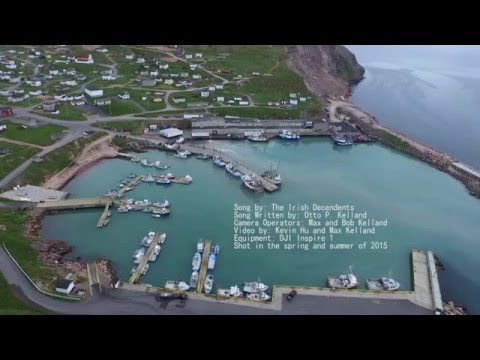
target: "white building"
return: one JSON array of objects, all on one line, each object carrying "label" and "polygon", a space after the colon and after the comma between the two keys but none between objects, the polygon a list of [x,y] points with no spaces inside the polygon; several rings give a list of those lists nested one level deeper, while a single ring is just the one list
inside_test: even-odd
[{"label": "white building", "polygon": [[89,56],[81,55],[77,56],[76,55],[74,59],[75,63],[86,64],[93,64],[94,62],[93,58],[91,54],[87,55]]},{"label": "white building", "polygon": [[167,138],[172,138],[177,137],[183,135],[183,131],[176,128],[169,128],[160,131],[160,135],[161,135]]},{"label": "white building", "polygon": [[289,103],[292,105],[297,105],[298,104],[298,100],[296,99],[290,99]]},{"label": "white building", "polygon": [[121,93],[117,95],[118,97],[119,98],[123,100],[131,99],[130,98],[130,94],[126,92],[122,93]]},{"label": "white building", "polygon": [[166,79],[164,82],[165,85],[173,85],[174,81],[175,80],[170,79]]},{"label": "white building", "polygon": [[185,58],[188,59],[192,59],[193,58],[192,54],[185,54]]},{"label": "white building", "polygon": [[91,97],[93,98],[98,97],[104,96],[103,95],[103,90],[101,89],[96,88],[92,87],[86,87],[85,89],[85,93]]},{"label": "white building", "polygon": [[225,100],[226,99],[222,96],[223,97],[219,97],[221,96],[217,97],[217,102],[224,102]]},{"label": "white building", "polygon": [[249,105],[249,102],[247,101],[239,101],[239,105],[244,106]]},{"label": "white building", "polygon": [[307,98],[305,97],[300,97],[299,100],[301,102],[306,102]]},{"label": "white building", "polygon": [[140,57],[136,59],[136,63],[145,63],[145,59],[142,57]]},{"label": "white building", "polygon": [[26,83],[31,86],[38,87],[42,85],[41,81],[37,80],[33,81],[31,80],[27,80]]},{"label": "white building", "polygon": [[202,58],[203,56],[203,54],[201,53],[196,53],[195,56],[195,58]]},{"label": "white building", "polygon": [[210,94],[209,91],[201,91],[200,96],[206,98],[207,96],[208,98]]},{"label": "white building", "polygon": [[60,292],[66,294],[70,294],[74,287],[74,282],[70,280],[64,279],[60,279],[56,281],[55,286],[57,292]]},{"label": "white building", "polygon": [[116,80],[116,77],[112,75],[102,75],[102,80],[107,81]]},{"label": "white building", "polygon": [[215,91],[215,86],[209,86],[208,90],[211,91]]},{"label": "white building", "polygon": [[186,99],[184,98],[173,98],[173,102],[177,104],[178,103],[182,103],[186,102]]},{"label": "white building", "polygon": [[297,98],[297,94],[295,93],[291,93],[290,92],[289,97],[295,99]]},{"label": "white building", "polygon": [[165,70],[169,69],[169,64],[159,64],[158,67],[159,65],[159,69]]},{"label": "white building", "polygon": [[215,85],[215,88],[218,90],[223,90],[224,86],[221,84],[219,85]]},{"label": "white building", "polygon": [[36,90],[38,91],[29,91],[29,95],[34,96],[38,96],[42,94],[42,91],[40,90]]},{"label": "white building", "polygon": [[203,77],[199,74],[193,74],[192,78],[198,80],[196,79],[200,79]]},{"label": "white building", "polygon": [[49,70],[49,74],[51,75],[55,75],[55,76],[59,74],[59,70],[57,69],[52,69],[54,70]]},{"label": "white building", "polygon": [[134,56],[133,54],[127,54],[126,56],[125,54],[125,58],[128,60],[133,60]]}]

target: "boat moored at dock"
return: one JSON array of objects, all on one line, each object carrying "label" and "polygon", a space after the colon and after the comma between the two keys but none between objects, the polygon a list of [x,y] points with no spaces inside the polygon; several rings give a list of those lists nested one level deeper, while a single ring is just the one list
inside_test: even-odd
[{"label": "boat moored at dock", "polygon": [[167,281],[165,285],[165,288],[171,290],[189,291],[190,287],[186,282],[182,281]]},{"label": "boat moored at dock", "polygon": [[150,257],[149,256],[149,261],[154,262],[157,258],[160,253],[161,249],[161,246],[157,244],[158,245],[155,245],[154,249]]},{"label": "boat moored at dock", "polygon": [[269,295],[265,292],[259,292],[255,293],[249,293],[246,295],[247,299],[258,301],[267,301],[271,299],[271,296]]},{"label": "boat moored at dock", "polygon": [[204,245],[205,243],[203,239],[199,239],[197,243],[197,251],[200,253],[202,253],[204,248]]},{"label": "boat moored at dock", "polygon": [[210,156],[205,154],[199,154],[194,157],[197,159],[202,160],[206,160],[210,158]]},{"label": "boat moored at dock", "polygon": [[201,256],[200,252],[197,251],[194,255],[192,261],[192,270],[194,271],[198,271],[200,269],[201,261]]},{"label": "boat moored at dock", "polygon": [[225,167],[226,171],[232,175],[236,177],[241,177],[242,175],[242,173],[238,170],[233,162],[226,164]]},{"label": "boat moored at dock", "polygon": [[204,287],[204,291],[206,294],[210,294],[213,288],[213,284],[214,280],[213,275],[209,274],[210,275],[207,275],[205,280]]},{"label": "boat moored at dock", "polygon": [[208,261],[207,270],[213,270],[215,268],[216,260],[216,256],[212,251],[209,256]]},{"label": "boat moored at dock", "polygon": [[300,138],[300,136],[298,132],[294,132],[290,130],[281,130],[278,135],[281,139],[290,140],[299,140]]},{"label": "boat moored at dock", "polygon": [[190,285],[189,283],[190,288],[195,289],[197,287],[199,276],[199,274],[197,270],[194,270],[191,275],[190,280]]},{"label": "boat moored at dock", "polygon": [[358,281],[356,276],[352,273],[347,273],[349,274],[343,274],[337,277],[328,277],[327,279],[327,283],[330,288],[334,289],[339,288],[352,289],[357,287],[358,285]]},{"label": "boat moored at dock", "polygon": [[231,297],[241,297],[243,294],[239,287],[236,285],[232,286],[231,285],[230,289],[220,289],[222,288],[217,289],[217,294],[222,296]]},{"label": "boat moored at dock", "polygon": [[400,286],[401,286],[399,282],[391,278],[385,277],[381,277],[383,278],[367,278],[366,282],[369,290],[393,291],[399,290]]},{"label": "boat moored at dock", "polygon": [[219,156],[214,156],[213,159],[213,163],[218,166],[221,167],[227,166],[226,165],[227,163],[221,160]]},{"label": "boat moored at dock", "polygon": [[268,290],[268,286],[260,282],[244,282],[243,287],[243,291],[248,293],[252,293],[265,292]]}]

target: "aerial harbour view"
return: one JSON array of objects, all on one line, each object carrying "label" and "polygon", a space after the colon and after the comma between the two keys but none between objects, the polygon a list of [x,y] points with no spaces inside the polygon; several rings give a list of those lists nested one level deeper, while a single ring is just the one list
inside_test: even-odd
[{"label": "aerial harbour view", "polygon": [[[282,314],[463,315],[480,313],[478,269],[480,197],[479,143],[468,140],[480,130],[472,108],[477,109],[478,65],[462,61],[463,56],[480,59],[480,46],[465,46],[416,46],[256,45],[0,45],[0,314]],[[460,96],[465,107],[446,109],[445,98]],[[452,137],[447,122],[453,120],[463,131]]]}]

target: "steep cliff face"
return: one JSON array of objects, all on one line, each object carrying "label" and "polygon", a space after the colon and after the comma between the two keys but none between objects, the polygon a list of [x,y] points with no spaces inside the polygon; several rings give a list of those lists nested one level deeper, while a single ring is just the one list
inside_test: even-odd
[{"label": "steep cliff face", "polygon": [[307,87],[315,94],[320,97],[327,95],[336,96],[347,96],[350,86],[361,81],[365,71],[363,67],[357,63],[355,56],[348,49],[343,46],[337,45],[287,45],[285,48],[288,58],[288,64],[291,68],[302,76]]}]

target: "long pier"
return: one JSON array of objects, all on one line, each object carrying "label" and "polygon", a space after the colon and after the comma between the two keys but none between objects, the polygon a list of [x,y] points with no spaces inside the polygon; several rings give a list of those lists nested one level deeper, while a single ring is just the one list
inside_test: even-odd
[{"label": "long pier", "polygon": [[208,260],[210,252],[212,240],[205,240],[204,248],[202,256],[202,259],[201,266],[199,274],[199,279],[197,285],[197,293],[202,293],[204,284],[205,282],[208,264]]},{"label": "long pier", "polygon": [[148,261],[153,252],[156,245],[160,242],[165,240],[166,234],[156,233],[154,238],[152,242],[147,250],[140,263],[137,267],[135,271],[132,275],[129,280],[130,283],[133,284],[137,281],[140,275]]},{"label": "long pier", "polygon": [[104,207],[112,204],[112,199],[108,197],[96,197],[94,198],[87,198],[69,199],[54,201],[50,201],[37,204],[37,208],[40,208],[50,210],[80,209],[83,208]]},{"label": "long pier", "polygon": [[105,208],[100,217],[96,227],[98,228],[102,228],[107,217],[109,212],[109,208],[111,204],[112,203],[107,203],[106,205],[105,203]]},{"label": "long pier", "polygon": [[227,162],[235,162],[238,170],[244,174],[250,175],[254,174],[261,184],[264,189],[269,192],[274,192],[280,188],[272,182],[261,176],[257,174],[252,170],[246,166],[241,164],[236,160],[230,156],[218,150],[209,148],[205,148],[182,144],[182,148],[189,151],[193,154],[201,154],[211,156],[218,156],[222,161]]},{"label": "long pier", "polygon": [[138,175],[130,181],[129,181],[127,185],[120,189],[117,194],[116,197],[121,197],[124,193],[125,192],[127,187],[132,187],[137,185],[138,184],[139,184],[142,179],[142,175]]}]

